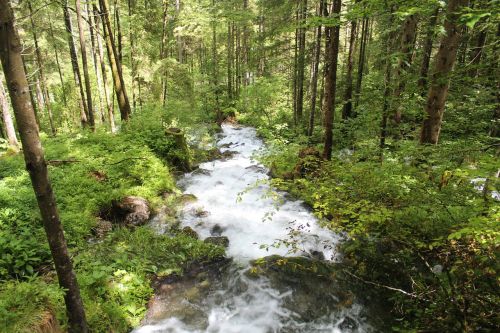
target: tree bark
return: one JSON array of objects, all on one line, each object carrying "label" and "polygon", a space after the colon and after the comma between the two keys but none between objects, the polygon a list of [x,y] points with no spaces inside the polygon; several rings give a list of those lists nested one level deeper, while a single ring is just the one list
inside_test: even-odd
[{"label": "tree bark", "polygon": [[411,15],[406,18],[403,26],[400,44],[400,57],[397,68],[395,80],[394,81],[397,85],[394,91],[395,109],[394,121],[397,125],[401,123],[402,111],[400,104],[400,99],[406,87],[406,79],[404,76],[411,65],[413,57],[413,52],[416,39],[417,29],[417,19],[416,15]]},{"label": "tree bark", "polygon": [[353,103],[353,75],[355,44],[357,33],[357,21],[353,20],[351,23],[351,28],[349,40],[349,46],[347,62],[347,67],[345,83],[344,104],[342,112],[342,119],[346,120],[352,117]]},{"label": "tree bark", "polygon": [[233,42],[233,37],[232,26],[231,21],[228,21],[227,26],[228,24],[227,46],[227,91],[229,100],[231,101],[233,97]]},{"label": "tree bark", "polygon": [[6,94],[1,77],[0,78],[0,104],[2,115],[3,124],[5,129],[5,133],[10,146],[17,150],[19,147],[19,143],[16,136],[16,133],[13,122],[10,112]]},{"label": "tree bark", "polygon": [[[167,29],[168,21],[168,0],[163,0],[163,7],[162,30],[162,36],[160,50],[160,59],[162,60],[166,58],[168,53],[167,49],[168,45],[168,33]],[[162,94],[161,99],[162,97],[162,105],[165,107],[167,99],[167,90],[168,76],[168,72],[166,68],[161,78]]]},{"label": "tree bark", "polygon": [[328,27],[326,55],[325,64],[326,69],[325,88],[325,102],[323,106],[324,119],[325,137],[323,154],[323,158],[331,161],[333,145],[333,123],[335,110],[335,106],[337,71],[339,47],[340,27],[340,22],[341,0],[334,0],[333,3],[332,17],[338,18],[339,22],[333,27]]},{"label": "tree bark", "polygon": [[111,24],[109,18],[109,9],[108,0],[99,0],[101,11],[104,35],[106,42],[109,60],[111,65],[113,77],[114,86],[122,121],[128,121],[131,111],[130,104],[126,92],[122,71],[121,63],[118,56],[113,37]]},{"label": "tree bark", "polygon": [[102,80],[105,100],[111,132],[116,134],[116,128],[114,116],[113,109],[111,105],[109,94],[109,90],[107,84],[107,72],[105,63],[104,58],[104,51],[102,43],[102,38],[99,27],[100,22],[100,18],[99,11],[96,5],[93,3],[93,9],[95,20],[95,25],[97,48],[98,56],[99,60],[100,68],[102,75]]},{"label": "tree bark", "polygon": [[70,13],[69,10],[68,0],[64,0],[66,1],[62,4],[65,24],[66,29],[71,61],[75,83],[79,90],[80,96],[79,105],[80,103],[80,119],[82,127],[86,127],[87,121],[88,107],[85,98],[85,94],[78,62],[78,58],[77,54],[76,47],[73,36],[73,31]]},{"label": "tree bark", "polygon": [[27,169],[29,173],[40,211],[44,227],[54,262],[60,286],[65,290],[65,300],[71,333],[84,333],[88,331],[83,305],[78,285],[67,248],[66,242],[59,216],[55,198],[48,176],[47,165],[45,161],[33,108],[30,101],[28,84],[24,70],[21,53],[23,48],[16,29],[12,9],[9,0],[0,0],[0,58],[4,70],[11,99],[23,146],[23,151]]},{"label": "tree bark", "polygon": [[53,116],[50,102],[50,98],[48,90],[47,83],[44,73],[43,59],[41,53],[38,42],[38,38],[36,33],[37,29],[34,23],[32,6],[31,2],[28,2],[28,5],[33,36],[34,39],[35,51],[37,61],[42,93],[44,100],[44,104],[48,114],[51,131],[52,135],[56,135],[56,131],[53,120]]},{"label": "tree bark", "polygon": [[[62,92],[63,102],[66,107],[68,106],[65,86],[59,58],[59,51],[56,43],[54,42],[53,46],[54,48],[55,57],[58,73],[60,79]],[[55,40],[54,31],[53,33],[52,19],[50,13],[49,14],[49,29],[50,35],[53,41]]]},{"label": "tree bark", "polygon": [[102,123],[106,122],[105,121],[104,109],[103,100],[103,87],[101,71],[100,71],[97,52],[96,37],[97,37],[95,31],[96,21],[94,17],[93,11],[90,3],[86,3],[86,7],[91,44],[91,53],[94,66],[94,71],[96,75],[97,82],[97,86],[99,102],[99,111],[101,118]]},{"label": "tree bark", "polygon": [[459,17],[459,12],[466,3],[466,0],[449,0],[447,7],[447,15],[445,23],[445,27],[446,35],[442,38],[439,50],[434,61],[434,68],[432,76],[426,104],[424,110],[426,118],[423,122],[420,139],[420,144],[437,144],[439,139],[446,100],[448,92],[450,80],[449,76],[453,69],[454,64],[456,60],[460,34],[460,28],[457,21]]},{"label": "tree bark", "polygon": [[422,62],[420,72],[420,77],[418,82],[418,86],[422,89],[422,92],[425,92],[427,88],[428,74],[432,52],[435,32],[435,27],[437,23],[439,15],[440,9],[438,6],[434,12],[430,19],[428,29],[427,27],[427,32],[424,45]]},{"label": "tree bark", "polygon": [[[317,96],[319,64],[320,60],[321,52],[322,27],[320,24],[316,29],[316,37],[314,53],[314,61],[312,77],[311,82],[311,108],[310,112],[308,132],[307,131],[308,136],[312,136],[314,129],[315,116],[316,112]],[[325,4],[325,0],[320,0],[320,2],[317,13],[318,17],[322,17],[324,9]]]},{"label": "tree bark", "polygon": [[306,33],[306,28],[303,26],[307,17],[307,0],[301,0],[299,8],[299,24],[301,25],[298,30],[298,38],[299,46],[298,44],[297,75],[297,120],[299,124],[303,116],[304,92],[305,63],[305,55]]},{"label": "tree bark", "polygon": [[86,47],[86,43],[85,39],[83,21],[81,7],[81,0],[76,0],[75,3],[76,7],[77,21],[79,34],[80,48],[82,59],[82,67],[84,78],[85,85],[88,116],[89,124],[91,129],[95,131],[95,123],[93,106],[91,85],[88,66]]},{"label": "tree bark", "polygon": [[365,17],[363,20],[362,25],[360,43],[360,49],[358,62],[358,66],[357,79],[355,89],[355,104],[356,108],[359,104],[359,102],[362,86],[362,82],[364,74],[365,63],[366,57],[366,48],[368,41],[369,18]]}]

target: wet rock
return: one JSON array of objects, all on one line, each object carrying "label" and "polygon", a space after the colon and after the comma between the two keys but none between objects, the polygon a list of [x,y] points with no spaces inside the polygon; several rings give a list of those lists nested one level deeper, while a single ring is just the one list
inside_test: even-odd
[{"label": "wet rock", "polygon": [[314,259],[321,260],[325,260],[325,256],[323,252],[314,250],[310,252],[311,257]]},{"label": "wet rock", "polygon": [[144,198],[132,196],[128,196],[118,201],[113,201],[110,208],[102,210],[99,216],[100,218],[123,226],[132,227],[143,225],[149,220],[151,214],[148,201]]},{"label": "wet rock", "polygon": [[198,200],[196,196],[192,194],[182,194],[179,198],[179,203],[182,204],[187,204],[196,202]]},{"label": "wet rock", "polygon": [[229,150],[223,152],[221,158],[222,160],[226,160],[232,158],[237,152]]},{"label": "wet rock", "polygon": [[228,142],[230,143],[223,144],[218,147],[222,149],[225,148],[229,148],[233,145],[235,144],[232,142]]},{"label": "wet rock", "polygon": [[227,248],[229,245],[229,241],[228,237],[224,236],[217,236],[215,237],[207,237],[204,241],[204,242]]},{"label": "wet rock", "polygon": [[350,332],[354,332],[358,329],[358,325],[355,319],[351,318],[352,317],[347,316],[338,324],[338,328],[344,332],[348,333]]},{"label": "wet rock", "polygon": [[267,172],[266,168],[257,165],[253,165],[245,168],[247,169],[245,170],[249,170],[258,173],[266,174]]},{"label": "wet rock", "polygon": [[181,231],[181,233],[187,236],[195,239],[199,239],[199,237],[197,233],[192,228],[187,226],[188,227],[184,227]]},{"label": "wet rock", "polygon": [[215,224],[210,231],[210,234],[213,236],[221,236],[225,229],[220,226],[221,225]]},{"label": "wet rock", "polygon": [[99,218],[98,217],[96,226],[92,229],[92,233],[97,239],[101,239],[105,237],[112,229],[113,226],[111,222]]},{"label": "wet rock", "polygon": [[[211,171],[206,169],[200,168],[199,168],[192,172],[192,175],[203,175],[210,176],[211,172]],[[217,158],[219,158],[218,156]]]},{"label": "wet rock", "polygon": [[209,216],[210,214],[209,212],[202,209],[196,209],[194,213],[195,216],[199,218],[201,218]]}]

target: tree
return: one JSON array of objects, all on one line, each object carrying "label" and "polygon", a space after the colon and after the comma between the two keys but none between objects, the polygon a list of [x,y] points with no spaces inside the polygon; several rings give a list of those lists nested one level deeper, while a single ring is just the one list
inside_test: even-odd
[{"label": "tree", "polygon": [[83,21],[81,7],[81,0],[75,0],[76,7],[77,19],[79,35],[81,56],[82,56],[82,68],[84,76],[86,95],[88,118],[91,130],[95,130],[95,123],[93,106],[92,97],[92,92],[87,59],[86,44],[84,32]]},{"label": "tree", "polygon": [[460,33],[458,22],[460,11],[466,4],[467,0],[450,0],[447,5],[447,13],[445,23],[445,27],[446,35],[442,38],[439,50],[434,61],[434,67],[432,75],[426,104],[424,110],[426,117],[423,123],[421,131],[420,140],[421,144],[438,144],[441,127],[450,81],[449,75],[452,71],[456,59]]},{"label": "tree", "polygon": [[49,119],[50,126],[52,135],[56,135],[56,129],[54,124],[49,92],[48,90],[47,81],[45,77],[44,67],[42,54],[39,46],[37,32],[36,34],[37,29],[34,22],[33,13],[31,2],[28,2],[28,5],[33,36],[35,48],[35,51],[38,68],[39,77],[41,82],[40,93],[40,100],[44,101],[43,105],[45,106]]},{"label": "tree", "polygon": [[0,58],[5,75],[14,112],[18,126],[23,147],[23,152],[27,168],[37,200],[40,212],[57,273],[60,286],[66,290],[65,299],[71,333],[84,333],[88,332],[84,309],[78,285],[69,254],[59,216],[55,198],[48,176],[47,165],[45,161],[33,108],[30,101],[28,84],[24,70],[21,53],[23,48],[16,29],[12,8],[9,0],[0,0]]},{"label": "tree", "polygon": [[351,22],[350,34],[349,43],[349,48],[347,60],[347,67],[345,83],[344,104],[342,112],[342,118],[345,120],[352,116],[353,106],[353,100],[352,102],[353,94],[353,73],[354,61],[355,43],[357,35],[357,20],[353,19]]},{"label": "tree", "polygon": [[82,82],[80,68],[79,70],[78,58],[75,44],[73,36],[73,30],[71,18],[69,10],[68,0],[65,0],[62,6],[63,10],[65,26],[66,30],[70,55],[74,78],[76,87],[78,87],[80,95],[79,106],[80,104],[80,117],[81,125],[85,127],[87,123],[88,105],[86,102],[84,88]]},{"label": "tree", "polygon": [[109,9],[108,0],[99,0],[101,12],[104,36],[108,53],[108,58],[110,62],[113,76],[114,87],[118,102],[118,104],[122,121],[128,121],[131,111],[130,105],[126,91],[124,79],[123,80],[122,68],[119,55],[116,49],[111,25],[109,17]]},{"label": "tree", "polygon": [[[308,136],[312,136],[314,130],[314,126],[316,110],[317,96],[319,67],[321,52],[322,26],[318,25],[316,29],[316,38],[314,52],[314,62],[312,70],[311,89],[311,106],[308,131]],[[318,7],[317,16],[321,17],[324,11],[326,5],[324,0],[320,0],[320,3]]]},{"label": "tree", "polygon": [[19,144],[17,138],[14,126],[10,112],[8,103],[7,98],[1,76],[0,78],[0,104],[2,115],[3,124],[5,128],[5,133],[10,146],[17,150],[19,148]]},{"label": "tree", "polygon": [[326,36],[327,40],[326,45],[325,70],[326,73],[324,91],[325,97],[323,108],[324,118],[325,136],[324,143],[323,158],[330,160],[332,155],[333,143],[333,124],[335,108],[335,101],[337,81],[337,71],[339,47],[340,29],[340,22],[341,0],[334,0],[331,16],[339,21],[335,25],[335,26],[327,28]]}]

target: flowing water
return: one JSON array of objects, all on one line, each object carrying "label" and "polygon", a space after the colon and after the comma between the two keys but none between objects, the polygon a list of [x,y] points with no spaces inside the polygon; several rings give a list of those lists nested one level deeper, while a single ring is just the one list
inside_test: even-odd
[{"label": "flowing water", "polygon": [[[276,191],[268,185],[267,169],[261,165],[252,157],[265,147],[252,128],[224,125],[218,144],[221,150],[235,152],[231,157],[202,164],[199,170],[184,176],[179,185],[188,193],[196,196],[199,200],[186,206],[181,217],[181,225],[191,227],[203,238],[221,234],[230,240],[227,255],[233,258],[233,263],[219,275],[211,278],[209,282],[189,281],[180,288],[172,287],[165,297],[161,297],[155,311],[150,310],[143,326],[135,330],[134,333],[170,332],[174,333],[195,332],[219,333],[324,332],[370,332],[375,331],[370,323],[370,314],[344,286],[334,286],[313,281],[303,282],[304,278],[278,279],[268,276],[252,277],[246,273],[252,260],[271,255],[290,256],[314,256],[333,261],[338,260],[335,249],[339,236],[319,226],[317,220],[302,203]],[[289,238],[293,236],[293,245],[271,246]]]}]

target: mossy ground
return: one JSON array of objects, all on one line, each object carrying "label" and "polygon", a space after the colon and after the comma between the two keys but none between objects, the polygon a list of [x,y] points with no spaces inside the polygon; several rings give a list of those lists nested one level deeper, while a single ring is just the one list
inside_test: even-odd
[{"label": "mossy ground", "polygon": [[[98,241],[93,240],[92,230],[96,226],[98,213],[113,201],[130,194],[146,198],[154,209],[173,202],[164,202],[163,193],[178,193],[172,173],[167,164],[169,154],[176,154],[168,141],[164,139],[161,123],[147,127],[139,135],[133,123],[119,134],[81,132],[70,135],[66,134],[53,138],[43,137],[46,158],[49,162],[49,171],[71,255],[73,259],[86,309],[88,321],[93,332],[127,332],[139,323],[146,309],[147,300],[152,296],[151,280],[153,276],[179,272],[191,262],[208,260],[224,255],[223,249],[183,235],[159,235],[146,225],[133,230],[115,228],[105,238]],[[66,321],[62,292],[58,287],[32,187],[21,154],[5,154],[0,161],[0,332],[21,332],[33,330],[38,323],[37,318],[48,312],[55,313],[63,328]]]}]

